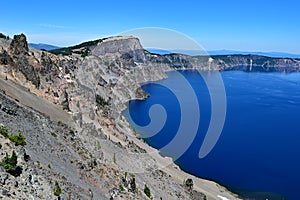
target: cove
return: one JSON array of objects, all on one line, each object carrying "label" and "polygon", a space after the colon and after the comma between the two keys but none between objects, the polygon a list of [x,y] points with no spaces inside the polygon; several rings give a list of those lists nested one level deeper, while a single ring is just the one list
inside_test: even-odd
[{"label": "cove", "polygon": [[[231,71],[221,72],[224,85],[226,91],[227,109],[224,127],[218,141],[211,152],[205,157],[200,160],[198,153],[209,126],[211,115],[211,104],[209,91],[201,75],[196,71],[179,71],[188,81],[196,95],[199,103],[200,119],[197,134],[190,146],[176,162],[184,171],[199,177],[215,181],[225,186],[245,199],[288,199],[295,200],[299,199],[298,195],[300,175],[300,125],[299,121],[300,113],[300,73],[250,73],[238,71]],[[178,100],[172,91],[158,83],[170,81],[176,85],[177,76],[175,72],[168,72],[168,79],[143,85],[142,88],[151,95],[146,100],[133,100],[129,102],[125,117],[129,115],[134,123],[130,123],[147,143],[155,148],[160,149],[167,145],[175,136],[180,123],[180,108]],[[163,106],[167,114],[167,118],[163,128],[155,135],[148,137],[146,132],[140,132],[136,125],[145,126],[151,123],[149,112],[150,107],[156,104]],[[177,91],[186,98],[190,97],[186,91]],[[160,153],[172,157],[172,151]],[[193,122],[193,113],[191,112],[188,121]],[[211,76],[215,72],[208,72],[203,75]]]}]

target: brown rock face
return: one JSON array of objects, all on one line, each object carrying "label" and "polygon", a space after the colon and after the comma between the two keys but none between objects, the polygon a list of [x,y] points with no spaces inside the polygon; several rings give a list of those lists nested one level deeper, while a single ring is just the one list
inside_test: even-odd
[{"label": "brown rock face", "polygon": [[23,34],[19,34],[21,35],[14,35],[14,37],[9,47],[9,51],[8,52],[11,56],[15,64],[15,66],[16,70],[22,73],[28,81],[30,81],[38,88],[40,85],[40,78],[38,72],[35,68],[32,61],[30,60],[34,57],[31,55],[29,55],[29,50],[27,40],[25,35]]},{"label": "brown rock face", "polygon": [[12,59],[9,55],[3,48],[4,47],[0,47],[0,64],[3,65],[14,65],[14,63]]},{"label": "brown rock face", "polygon": [[29,50],[28,48],[28,44],[26,38],[27,37],[23,34],[19,34],[21,35],[15,35],[10,45],[10,50],[14,55],[27,54]]}]

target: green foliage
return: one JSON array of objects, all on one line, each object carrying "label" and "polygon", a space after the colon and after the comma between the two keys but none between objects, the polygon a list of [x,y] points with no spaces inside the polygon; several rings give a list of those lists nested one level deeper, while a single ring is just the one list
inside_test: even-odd
[{"label": "green foliage", "polygon": [[119,187],[120,191],[123,192],[125,190],[123,186],[120,184]]},{"label": "green foliage", "polygon": [[101,149],[101,145],[99,141],[96,141],[95,143],[97,148],[100,149]]},{"label": "green foliage", "polygon": [[93,161],[93,165],[94,167],[97,166],[97,160],[95,158]]},{"label": "green foliage", "polygon": [[100,39],[91,41],[84,42],[78,45],[76,45],[69,48],[75,49],[79,49],[83,47],[87,47],[94,46],[103,41],[105,38],[102,38],[104,39]]},{"label": "green foliage", "polygon": [[18,134],[16,135],[13,134],[9,136],[9,139],[13,142],[18,146],[19,145],[23,146],[26,145],[25,137],[22,135],[21,131],[18,131]]},{"label": "green foliage", "polygon": [[9,138],[9,133],[8,129],[4,126],[0,126],[0,134],[7,138],[8,136]]},{"label": "green foliage", "polygon": [[[105,38],[104,39],[100,39],[92,41],[85,42],[78,45],[73,46],[69,47],[61,48],[48,51],[50,52],[57,55],[61,54],[64,55],[71,55],[73,53],[80,53],[82,57],[83,57],[87,56],[90,50],[89,51],[89,47],[94,46],[103,41]],[[76,51],[72,51],[74,50],[83,48],[85,49],[80,52]]]},{"label": "green foliage", "polygon": [[55,196],[60,196],[61,192],[62,194],[62,189],[60,187],[58,182],[56,180],[55,184],[54,193]]},{"label": "green foliage", "polygon": [[128,172],[125,172],[125,181],[127,178]]},{"label": "green foliage", "polygon": [[50,52],[57,55],[61,54],[64,55],[71,55],[72,53],[72,48],[69,47],[65,48],[61,48],[48,51]]},{"label": "green foliage", "polygon": [[25,136],[23,136],[21,130],[20,132],[19,130],[17,135],[11,134],[9,133],[8,129],[4,126],[0,126],[0,134],[4,136],[6,138],[7,138],[18,146],[19,145],[23,146],[26,145]]},{"label": "green foliage", "polygon": [[10,155],[9,157],[7,153],[6,155],[3,159],[1,163],[1,167],[2,166],[4,167],[6,171],[12,170],[16,170],[15,169],[17,165],[17,158],[18,158],[15,152],[14,150],[11,156]]},{"label": "green foliage", "polygon": [[189,179],[186,180],[185,183],[186,188],[190,191],[192,191],[193,187],[193,180],[189,178]]},{"label": "green foliage", "polygon": [[131,173],[130,174],[131,178],[135,178],[135,174]]},{"label": "green foliage", "polygon": [[85,57],[88,56],[89,52],[90,52],[89,48],[85,48],[85,49],[81,51],[81,57]]},{"label": "green foliage", "polygon": [[9,156],[6,152],[6,155],[1,162],[0,165],[3,166],[6,171],[11,174],[15,176],[17,176],[21,174],[22,168],[17,166],[17,158],[18,158],[15,152],[16,151],[13,151],[11,156]]},{"label": "green foliage", "polygon": [[56,133],[52,132],[51,131],[51,135],[54,137],[57,137]]},{"label": "green foliage", "polygon": [[151,198],[151,193],[149,188],[145,183],[144,188],[144,193],[145,193],[147,197]]},{"label": "green foliage", "polygon": [[103,107],[109,105],[109,103],[101,96],[97,94],[95,97],[96,98],[96,102],[99,106]]}]

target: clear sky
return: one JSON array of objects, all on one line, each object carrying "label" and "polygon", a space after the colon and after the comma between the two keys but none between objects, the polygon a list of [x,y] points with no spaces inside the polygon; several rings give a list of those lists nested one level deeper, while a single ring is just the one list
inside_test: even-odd
[{"label": "clear sky", "polygon": [[113,0],[108,1],[94,0],[84,0],[80,1],[70,0],[29,0],[23,1],[7,0],[1,2],[0,32],[11,35],[23,32],[28,36],[29,42],[40,43],[45,43],[63,46],[76,44],[84,41],[118,34],[127,30],[145,27],[161,27],[175,30],[190,36],[208,50],[226,49],[248,51],[276,51],[300,54],[300,1],[296,0],[195,0],[188,1],[150,0],[129,1]]}]

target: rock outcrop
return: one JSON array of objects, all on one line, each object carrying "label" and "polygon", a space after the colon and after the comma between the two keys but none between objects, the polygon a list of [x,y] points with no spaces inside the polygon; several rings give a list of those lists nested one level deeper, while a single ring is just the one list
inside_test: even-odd
[{"label": "rock outcrop", "polygon": [[37,61],[34,55],[30,54],[26,37],[23,33],[19,35],[15,35],[9,46],[8,51],[5,51],[2,46],[2,53],[0,53],[1,61],[2,63],[7,65],[9,64],[11,68],[10,73],[13,68],[17,73],[17,71],[21,72],[23,76],[34,85],[38,88],[40,85],[40,78],[38,73],[38,69],[35,66]]},{"label": "rock outcrop", "polygon": [[29,50],[27,40],[25,35],[23,34],[19,34],[21,35],[15,35],[10,45],[10,51],[11,51],[13,55],[17,56],[19,55],[23,55],[27,54]]},{"label": "rock outcrop", "polygon": [[99,43],[92,49],[91,54],[91,55],[98,56],[102,56],[110,54],[116,55],[117,54],[127,60],[132,60],[136,62],[142,63],[146,61],[144,50],[140,43],[138,38],[122,36],[118,36],[120,37],[114,37],[108,38]]},{"label": "rock outcrop", "polygon": [[7,52],[3,47],[0,47],[0,64],[3,65],[7,65],[14,66],[14,64],[13,60]]}]

